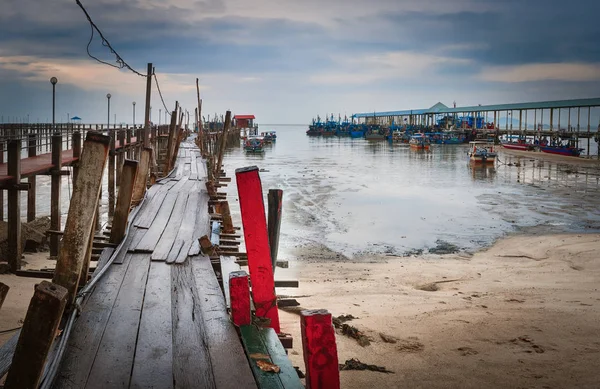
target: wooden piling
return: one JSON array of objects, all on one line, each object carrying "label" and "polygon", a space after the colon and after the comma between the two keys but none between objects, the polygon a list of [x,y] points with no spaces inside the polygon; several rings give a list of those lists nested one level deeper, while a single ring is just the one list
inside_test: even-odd
[{"label": "wooden piling", "polygon": [[2,306],[8,292],[10,288],[6,285],[1,282],[0,283],[0,310]]},{"label": "wooden piling", "polygon": [[114,129],[112,132],[109,128],[110,140],[110,150],[108,158],[108,214],[109,218],[114,215],[115,197],[115,144],[116,140]]},{"label": "wooden piling", "polygon": [[332,315],[326,310],[305,310],[301,312],[301,330],[302,342],[306,373],[306,389],[340,389],[340,382],[337,349],[335,339],[335,334],[332,322]]},{"label": "wooden piling", "polygon": [[268,193],[268,233],[270,249],[273,271],[275,271],[278,252],[279,237],[280,233],[280,228],[282,213],[282,201],[283,191],[279,189],[270,189]]},{"label": "wooden piling", "polygon": [[171,158],[174,146],[176,131],[177,112],[178,102],[176,102],[176,109],[172,112],[171,117],[171,121],[169,127],[169,133],[168,137],[166,155],[164,163],[163,174],[166,176],[169,172],[172,166],[170,165],[172,158]]},{"label": "wooden piling", "polygon": [[117,157],[116,176],[116,185],[119,186],[121,181],[121,177],[122,169],[124,161],[124,155],[125,147],[124,149],[125,139],[125,133],[121,125],[117,134],[117,139],[119,142],[119,148],[116,152]]},{"label": "wooden piling", "polygon": [[[27,201],[27,221],[30,222],[34,220],[36,216],[36,177],[37,176],[33,175],[28,178],[29,187]],[[36,141],[37,137],[36,134],[29,133],[28,136],[28,157],[35,157],[37,154],[37,146]]]},{"label": "wooden piling", "polygon": [[8,143],[8,154],[7,171],[8,175],[12,177],[11,182],[11,187],[7,190],[8,196],[8,202],[7,206],[8,210],[7,242],[8,246],[8,260],[12,273],[20,269],[21,265],[22,246],[21,243],[21,222],[20,193],[17,187],[21,180],[21,140],[11,139]]},{"label": "wooden piling", "polygon": [[[81,155],[81,143],[82,137],[81,139],[82,134],[79,130],[73,133],[72,139],[72,143],[73,157],[79,159]],[[79,160],[73,164],[73,184],[75,185],[78,176],[79,170]]]},{"label": "wooden piling", "polygon": [[231,319],[235,326],[251,325],[251,304],[248,274],[244,271],[234,271],[229,274],[229,291],[225,291],[225,293],[229,293],[231,305]]},{"label": "wooden piling", "polygon": [[[0,221],[4,221],[4,189],[0,189]],[[5,144],[4,142],[0,142],[0,163],[4,163],[4,148]]]},{"label": "wooden piling", "polygon": [[252,283],[252,291],[253,299],[256,310],[256,316],[270,319],[270,326],[279,334],[280,326],[275,292],[274,279],[268,237],[261,183],[257,166],[244,167],[236,170],[236,178],[245,239],[246,244],[250,276]]},{"label": "wooden piling", "polygon": [[235,233],[235,229],[233,225],[232,219],[230,211],[229,204],[227,201],[222,201],[224,202],[220,202],[220,212],[222,216],[222,232],[224,233],[228,233],[230,234]]},{"label": "wooden piling", "polygon": [[125,235],[132,197],[134,185],[138,168],[138,162],[131,160],[124,160],[123,168],[116,207],[111,230],[110,243],[119,244]]},{"label": "wooden piling", "polygon": [[218,155],[218,159],[215,172],[214,172],[216,177],[220,176],[225,149],[226,144],[227,136],[231,122],[231,111],[227,111],[226,114],[225,121],[221,137],[220,149]]},{"label": "wooden piling", "polygon": [[96,210],[97,209],[103,173],[109,149],[110,137],[94,132],[89,132],[86,137],[81,158],[79,181],[73,191],[63,237],[63,245],[56,266],[53,282],[66,288],[69,293],[69,304],[74,301],[80,275],[89,243]]},{"label": "wooden piling", "polygon": [[[51,172],[51,229],[58,232],[61,228],[61,183],[62,177],[60,171],[61,171],[62,155],[62,137],[59,133],[52,136],[51,160],[53,166]],[[50,237],[50,257],[56,257],[59,252],[60,236],[56,234],[52,234]]]},{"label": "wooden piling", "polygon": [[64,287],[43,280],[35,289],[35,293],[31,300],[20,335],[4,387],[6,389],[37,389],[44,371],[44,365],[53,342],[64,310],[68,292]]},{"label": "wooden piling", "polygon": [[132,204],[136,205],[143,199],[146,189],[146,185],[149,172],[152,149],[150,148],[146,148],[141,152],[140,159],[138,166],[138,169],[134,184],[132,199]]}]

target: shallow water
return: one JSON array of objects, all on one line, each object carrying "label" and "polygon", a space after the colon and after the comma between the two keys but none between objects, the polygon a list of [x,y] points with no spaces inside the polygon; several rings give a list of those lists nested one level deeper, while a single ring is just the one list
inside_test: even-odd
[{"label": "shallow water", "polygon": [[[600,229],[600,170],[512,156],[501,152],[496,167],[469,167],[467,156],[468,147],[464,145],[435,145],[430,152],[414,151],[403,145],[349,138],[313,138],[305,136],[305,127],[274,127],[278,135],[277,143],[267,147],[264,155],[245,155],[241,147],[227,151],[225,162],[228,175],[234,177],[234,168],[255,165],[264,170],[261,174],[264,195],[271,188],[284,189],[284,199],[280,256],[288,258],[297,246],[304,244],[322,244],[332,250],[351,257],[372,253],[399,255],[418,249],[433,248],[438,240],[454,244],[465,250],[475,250],[490,244],[504,234],[536,226],[546,231],[588,231]],[[237,195],[234,178],[228,189],[229,195]]]}]

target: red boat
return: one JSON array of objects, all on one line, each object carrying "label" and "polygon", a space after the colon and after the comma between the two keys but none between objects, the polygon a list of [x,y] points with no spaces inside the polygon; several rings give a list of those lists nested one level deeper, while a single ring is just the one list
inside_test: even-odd
[{"label": "red boat", "polygon": [[517,150],[524,151],[532,151],[534,148],[534,146],[525,142],[517,141],[519,142],[512,142],[502,143],[502,146],[507,149]]},{"label": "red boat", "polygon": [[584,149],[574,147],[570,146],[540,146],[540,150],[545,153],[556,154],[566,156],[572,156],[579,157],[581,153]]}]

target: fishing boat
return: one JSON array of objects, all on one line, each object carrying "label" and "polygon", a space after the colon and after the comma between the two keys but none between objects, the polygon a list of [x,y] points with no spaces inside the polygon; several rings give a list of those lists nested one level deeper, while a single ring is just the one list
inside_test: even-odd
[{"label": "fishing boat", "polygon": [[264,139],[264,143],[267,144],[268,144],[272,143],[276,141],[277,136],[275,131],[269,131],[267,132],[262,132],[261,135]]},{"label": "fishing boat", "polygon": [[429,150],[430,146],[430,139],[422,133],[416,133],[411,136],[411,137],[409,141],[409,146],[410,144],[411,149],[420,150]]},{"label": "fishing boat", "polygon": [[520,138],[515,141],[511,140],[505,141],[507,142],[502,142],[502,147],[508,149],[513,150],[528,151],[533,151],[535,146],[529,143],[524,139]]},{"label": "fishing boat", "polygon": [[489,163],[494,164],[496,159],[497,154],[494,148],[495,147],[493,143],[485,141],[469,141],[470,149],[468,154],[471,162],[476,164],[481,163],[485,164]]},{"label": "fishing boat", "polygon": [[352,124],[349,129],[349,134],[351,138],[363,138],[365,134],[365,130],[361,124]]},{"label": "fishing boat", "polygon": [[244,144],[244,148],[245,152],[250,153],[260,153],[264,152],[264,139],[263,137],[259,137],[253,136],[255,137],[248,137],[245,142]]},{"label": "fishing boat", "polygon": [[572,145],[564,145],[560,145],[548,146],[539,146],[540,150],[545,153],[561,155],[566,156],[572,156],[579,157],[581,153],[584,149],[576,147]]},{"label": "fishing boat", "polygon": [[386,139],[387,131],[384,129],[379,125],[370,125],[365,133],[365,139],[370,140],[384,140]]}]

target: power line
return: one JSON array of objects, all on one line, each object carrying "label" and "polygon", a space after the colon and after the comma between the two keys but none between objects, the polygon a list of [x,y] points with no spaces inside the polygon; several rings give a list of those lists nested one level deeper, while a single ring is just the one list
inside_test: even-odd
[{"label": "power line", "polygon": [[[92,32],[87,47],[87,52],[90,57],[99,62],[116,68],[121,69],[125,68],[142,77],[147,77],[147,75],[141,73],[132,68],[129,64],[127,64],[124,60],[109,43],[100,30],[92,20],[90,16],[82,4],[80,0],[76,0],[77,5],[81,8],[85,15],[91,26]],[[108,48],[115,56],[117,65],[112,64],[101,60],[94,56],[90,54],[89,48],[94,36],[94,30],[98,33],[102,40],[102,45]]]},{"label": "power line", "polygon": [[159,94],[160,98],[165,109],[165,112],[171,113],[167,107],[165,103],[161,92],[156,74],[153,68],[153,74],[156,84]]}]

